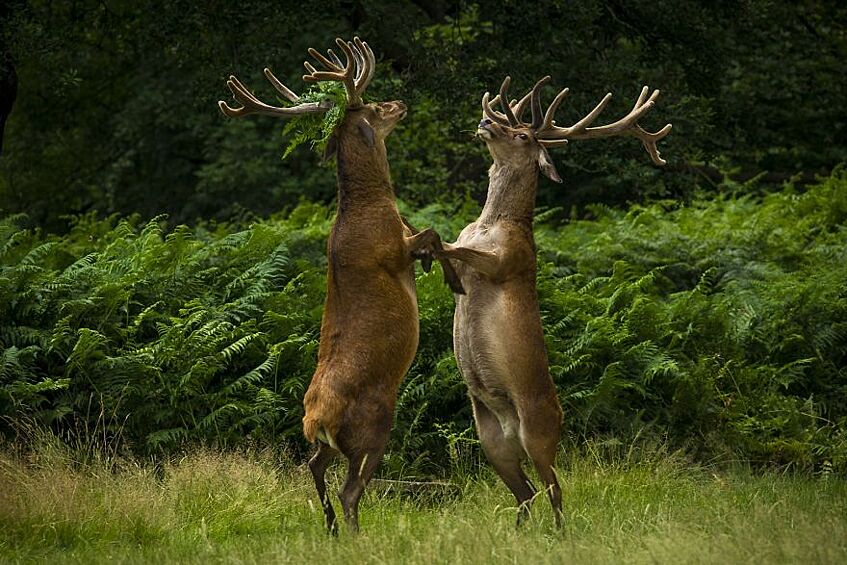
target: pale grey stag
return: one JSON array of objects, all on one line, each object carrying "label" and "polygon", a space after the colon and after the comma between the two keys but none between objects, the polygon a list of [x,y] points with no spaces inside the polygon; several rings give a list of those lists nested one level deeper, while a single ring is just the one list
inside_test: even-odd
[{"label": "pale grey stag", "polygon": [[[434,256],[457,261],[456,268],[466,294],[456,296],[454,323],[454,346],[457,363],[468,387],[479,437],[487,457],[516,498],[519,506],[518,524],[527,513],[536,491],[520,465],[527,457],[532,461],[552,503],[557,526],[562,526],[561,492],[553,466],[562,422],[562,412],[548,366],[536,289],[536,250],[533,235],[533,217],[539,170],[556,182],[562,182],[546,149],[563,145],[570,140],[623,136],[640,138],[655,164],[664,165],[655,143],[670,133],[670,125],[655,133],[648,133],[636,123],[653,106],[659,90],[649,97],[645,86],[630,113],[614,123],[597,127],[589,127],[612,98],[609,93],[591,112],[570,127],[559,127],[552,118],[569,89],[562,90],[543,113],[539,91],[550,79],[545,77],[520,101],[507,102],[508,76],[493,101],[487,92],[482,99],[483,117],[476,134],[484,140],[492,157],[487,198],[480,217],[462,231],[455,244],[447,244]],[[531,106],[532,122],[521,121],[527,105]],[[504,112],[495,111],[491,105],[499,101]]]}]

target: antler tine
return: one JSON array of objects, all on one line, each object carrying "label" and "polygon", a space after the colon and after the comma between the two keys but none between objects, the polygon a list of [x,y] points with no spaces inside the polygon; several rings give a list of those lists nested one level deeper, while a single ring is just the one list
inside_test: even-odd
[{"label": "antler tine", "polygon": [[612,93],[607,93],[604,97],[595,107],[591,112],[580,120],[570,128],[564,128],[570,130],[570,135],[578,134],[586,130],[587,126],[593,122],[605,108],[608,104],[612,97]]},{"label": "antler tine", "polygon": [[[319,71],[308,61],[304,62],[304,66],[309,73],[303,76],[303,80],[307,82],[317,82],[327,80],[341,81],[346,83],[347,78],[353,69],[354,61],[354,57],[345,42],[339,38],[335,40],[344,52],[347,60],[345,64],[342,64],[339,58],[330,50],[329,52],[334,61],[330,61],[316,50],[312,48],[309,49],[309,54],[313,56],[317,61],[328,69],[327,71]],[[350,80],[352,86],[352,78]]]},{"label": "antler tine", "polygon": [[344,63],[342,63],[340,59],[331,48],[329,49],[328,50],[328,54],[332,60],[335,65],[340,69],[344,68]]},{"label": "antler tine", "polygon": [[557,109],[569,92],[569,88],[566,87],[557,94],[545,113],[543,123],[536,133],[540,133],[554,126],[554,116]]},{"label": "antler tine", "polygon": [[553,119],[554,115],[551,111],[555,111],[561,101],[570,90],[564,89],[556,98],[549,108],[545,116],[543,126],[537,130],[536,135],[539,139],[561,139],[568,138],[572,139],[576,138],[580,133],[584,133],[588,125],[593,122],[606,107],[612,96],[609,92],[595,107],[592,111],[572,126],[568,127],[556,127]]},{"label": "antler tine", "polygon": [[670,132],[672,128],[672,124],[668,124],[658,132],[652,133],[643,130],[640,126],[636,125],[631,135],[641,140],[643,145],[654,163],[661,166],[667,164],[666,160],[662,159],[657,147],[657,142],[667,136]]},{"label": "antler tine", "polygon": [[364,57],[358,47],[352,41],[348,41],[347,43],[351,50],[354,56],[355,64],[354,78],[354,82],[357,86],[358,91],[358,83],[363,74],[364,68]]},{"label": "antler tine", "polygon": [[[227,117],[241,117],[252,114],[260,114],[281,117],[289,117],[306,113],[318,113],[327,111],[331,106],[331,102],[314,102],[301,104],[290,108],[275,107],[262,102],[254,95],[234,76],[230,76],[227,85],[236,101],[240,103],[241,107],[233,108],[223,101],[217,102],[220,109]],[[266,77],[268,73],[276,82],[271,82],[281,93],[291,100],[291,96],[298,100],[295,94],[288,89],[280,82],[266,68]]]},{"label": "antler tine", "polygon": [[278,91],[290,101],[295,103],[299,102],[299,96],[289,89],[272,73],[270,69],[266,67],[263,72],[267,79],[274,87]]},{"label": "antler tine", "polygon": [[519,101],[515,104],[511,104],[514,113],[516,117],[519,122],[523,123],[522,116],[526,108],[526,104],[530,99],[533,91],[530,91]]},{"label": "antler tine", "polygon": [[[587,129],[593,132],[598,133],[613,134],[622,132],[628,129],[653,107],[660,91],[656,90],[645,103],[644,99],[648,91],[648,87],[644,86],[637,101],[630,112],[625,116],[614,123]],[[608,97],[612,97],[609,93]]]},{"label": "antler tine", "polygon": [[318,71],[312,64],[305,60],[304,66],[308,72],[308,74],[303,75],[302,79],[306,82],[315,82],[333,80],[343,80],[343,71],[336,72],[330,71]]},{"label": "antler tine", "polygon": [[531,92],[532,121],[531,128],[536,131],[542,124],[542,121],[544,117],[542,113],[540,97],[540,90],[546,83],[550,81],[551,77],[548,75],[539,80],[534,86]]},{"label": "antler tine", "polygon": [[[517,127],[523,125],[528,125],[523,122],[522,117],[528,103],[532,98],[534,92],[548,82],[550,77],[546,77],[537,82],[532,90],[525,95],[518,101],[512,100],[507,104],[502,101],[507,100],[506,91],[510,84],[510,77],[507,76],[501,86],[500,93],[488,101],[489,108],[484,108],[486,116],[504,125],[508,125],[512,127]],[[501,113],[493,110],[493,106],[499,103],[504,109],[505,113]]]},{"label": "antler tine", "polygon": [[358,85],[360,94],[364,92],[364,91],[370,83],[375,73],[376,61],[374,54],[369,45],[358,37],[354,37],[354,42],[359,49],[363,57],[363,65],[364,69]]},{"label": "antler tine", "polygon": [[331,71],[341,71],[343,66],[339,64],[337,65],[315,49],[310,46],[307,51],[313,58],[327,69]]},{"label": "antler tine", "polygon": [[[491,107],[492,101],[489,100],[490,94],[489,92],[485,92],[482,99],[482,106],[485,116],[501,125],[510,125],[509,121],[506,116],[496,111]],[[500,96],[498,95],[493,99],[496,101],[500,101]]]},{"label": "antler tine", "polygon": [[490,109],[492,113],[496,115],[498,122],[508,126],[508,120],[506,116],[502,113],[494,109],[496,105],[500,104],[501,97],[498,93],[494,97],[489,100],[488,104]]},{"label": "antler tine", "polygon": [[[642,89],[636,102],[635,103],[634,107],[639,107],[643,104],[649,90],[649,87],[645,85]],[[655,101],[659,94],[661,90],[656,89],[648,101]]]},{"label": "antler tine", "polygon": [[356,60],[352,50],[345,40],[336,37],[336,44],[341,48],[345,55],[347,63],[344,70],[344,74],[342,81],[347,91],[348,102],[348,106],[354,107],[362,105],[362,99],[356,87],[354,72],[354,66]]},{"label": "antler tine", "polygon": [[237,108],[230,107],[225,101],[218,101],[218,106],[225,115],[229,117],[241,117],[252,113],[249,108],[259,102],[233,74],[226,83],[233,96],[234,99],[243,105]]},{"label": "antler tine", "polygon": [[508,87],[510,83],[510,76],[506,76],[500,88],[499,94],[500,104],[504,111],[505,115],[508,120],[508,124],[512,127],[516,127],[520,124],[512,110],[508,102],[509,100],[507,93]]},{"label": "antler tine", "polygon": [[541,145],[548,148],[559,147],[564,146],[568,144],[568,139],[537,139],[537,142]]}]

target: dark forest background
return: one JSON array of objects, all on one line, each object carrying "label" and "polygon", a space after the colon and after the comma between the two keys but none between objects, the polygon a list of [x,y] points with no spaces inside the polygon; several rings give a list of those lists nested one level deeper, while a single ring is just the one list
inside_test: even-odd
[{"label": "dark forest background", "polygon": [[334,197],[333,170],[319,168],[307,148],[281,162],[282,122],[271,120],[228,121],[216,109],[216,100],[230,98],[224,82],[233,73],[266,99],[275,99],[260,70],[269,65],[288,86],[300,92],[307,47],[328,48],[336,36],[362,35],[375,48],[380,64],[370,95],[373,99],[404,99],[412,112],[392,140],[391,159],[400,197],[413,204],[484,194],[487,154],[470,136],[480,115],[479,99],[485,90],[496,91],[505,75],[512,75],[515,94],[529,88],[540,77],[550,73],[555,87],[570,86],[571,95],[561,111],[560,122],[581,116],[608,91],[615,95],[605,114],[607,121],[626,112],[644,84],[663,90],[657,106],[645,120],[646,127],[674,123],[674,133],[662,144],[670,165],[663,171],[646,166],[641,147],[627,141],[573,144],[553,156],[568,178],[564,188],[542,184],[539,204],[565,207],[596,202],[619,205],[648,198],[689,196],[694,187],[715,188],[727,172],[735,179],[777,184],[796,176],[808,182],[847,158],[847,39],[843,33],[847,10],[841,2],[599,2],[319,2],[155,2],[117,1],[10,2],[1,9],[5,105],[9,69],[16,69],[18,94],[8,123],[0,168],[0,209],[27,213],[35,224],[62,231],[63,215],[88,212],[154,215],[166,212],[173,224],[277,212],[305,198],[328,202]]},{"label": "dark forest background", "polygon": [[[6,0],[0,7],[0,125],[4,125],[0,158],[0,413],[5,433],[19,433],[21,421],[34,421],[66,434],[101,426],[136,451],[158,453],[192,441],[284,440],[298,450],[301,394],[312,372],[323,293],[323,249],[335,195],[334,169],[303,145],[283,161],[284,122],[272,119],[227,120],[217,109],[217,100],[230,100],[224,81],[233,73],[265,100],[276,99],[260,71],[266,66],[298,93],[307,48],[328,49],[336,37],[360,36],[372,45],[379,63],[369,99],[404,99],[411,112],[388,141],[392,173],[403,210],[423,225],[436,225],[448,239],[472,219],[485,195],[488,153],[472,133],[480,116],[480,97],[510,75],[516,95],[548,73],[555,87],[572,89],[557,121],[576,121],[608,91],[615,96],[599,121],[611,121],[628,111],[644,84],[663,92],[642,124],[646,129],[675,126],[660,148],[669,165],[654,168],[640,144],[630,139],[571,144],[552,153],[565,185],[542,180],[538,193],[539,287],[554,376],[565,406],[568,439],[652,437],[697,456],[800,464],[816,468],[847,465],[845,227],[847,182],[839,167],[847,158],[847,9],[842,2],[559,1],[486,3],[437,1],[194,2]],[[471,439],[470,416],[450,349],[451,297],[435,275],[420,275],[422,351],[403,388],[388,469],[443,469]]]}]

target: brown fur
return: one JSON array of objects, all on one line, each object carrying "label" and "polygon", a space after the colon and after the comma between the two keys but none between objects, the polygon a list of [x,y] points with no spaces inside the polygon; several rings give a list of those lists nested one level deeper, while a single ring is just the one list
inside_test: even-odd
[{"label": "brown fur", "polygon": [[457,295],[454,322],[454,346],[457,363],[469,388],[478,433],[486,456],[517,499],[520,510],[518,521],[527,513],[536,491],[521,467],[521,462],[528,457],[532,461],[551,500],[557,525],[561,525],[561,493],[553,467],[563,416],[549,371],[536,290],[536,261],[532,225],[536,188],[545,150],[538,145],[528,128],[511,128],[484,120],[480,125],[480,136],[485,139],[494,162],[489,173],[488,197],[480,217],[464,229],[454,245],[445,244],[438,256],[458,260],[457,272],[467,294]]},{"label": "brown fur", "polygon": [[[326,56],[312,48],[308,51],[323,71],[306,62],[305,82],[342,81],[347,95],[347,112],[332,136],[325,157],[337,157],[338,211],[328,242],[328,281],[316,370],[304,398],[303,435],[319,447],[309,463],[330,532],[336,532],[335,513],[327,495],[324,476],[328,464],[340,451],[348,460],[348,475],[339,495],[349,527],[358,530],[358,503],[363,491],[381,459],[387,443],[398,387],[416,352],[419,334],[413,262],[419,257],[428,271],[433,251],[442,249],[440,238],[431,228],[419,232],[401,218],[397,209],[387,161],[385,139],[407,112],[402,101],[363,105],[361,96],[373,76],[376,60],[371,48],[357,37],[353,41],[335,40],[346,60],[344,64],[331,49]],[[322,113],[332,108],[332,101],[304,102],[274,76],[268,68],[263,73],[277,91],[296,105],[284,108],[264,104],[233,75],[226,83],[239,106],[233,107],[221,100],[218,104],[225,116],[238,117],[256,114],[285,118],[311,113]],[[448,260],[441,260],[446,282],[459,294],[464,292]]]},{"label": "brown fur", "polygon": [[414,254],[441,241],[431,229],[413,234],[399,215],[391,182],[384,139],[406,112],[403,102],[391,102],[350,109],[335,133],[338,189],[338,212],[328,243],[328,280],[317,367],[304,399],[304,433],[307,439],[318,444],[318,451],[310,463],[330,530],[335,531],[335,516],[326,494],[323,476],[330,460],[339,450],[348,460],[348,475],[340,496],[346,519],[353,530],[358,528],[357,511],[359,497],[381,459],[388,439],[398,388],[416,353],[419,335],[418,316],[414,275]]}]

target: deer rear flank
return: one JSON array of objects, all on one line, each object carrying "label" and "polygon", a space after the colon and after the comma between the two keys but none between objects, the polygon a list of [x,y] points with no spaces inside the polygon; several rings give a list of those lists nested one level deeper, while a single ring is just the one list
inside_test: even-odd
[{"label": "deer rear flank", "polygon": [[[348,473],[339,495],[346,521],[352,530],[358,530],[358,504],[364,489],[380,462],[389,437],[398,387],[413,360],[418,345],[419,327],[413,261],[440,247],[440,237],[431,229],[416,231],[399,214],[390,177],[385,140],[407,111],[402,101],[364,104],[361,97],[372,77],[376,61],[368,44],[355,37],[353,42],[335,40],[347,60],[343,63],[331,49],[325,56],[312,48],[308,51],[324,70],[318,70],[307,62],[306,82],[341,81],[347,93],[347,111],[332,135],[326,152],[337,159],[338,204],[336,217],[327,245],[328,266],[327,293],[322,321],[317,366],[304,399],[304,436],[318,448],[309,463],[330,532],[337,533],[335,512],[326,491],[325,474],[328,464],[340,451],[348,460]],[[299,98],[265,68],[265,76],[282,95],[298,105],[291,108],[279,108],[262,103],[233,76],[226,84],[243,107],[235,108],[219,103],[224,114],[235,117],[256,113],[281,117],[327,111],[331,106],[324,102],[300,103]],[[448,261],[442,260],[446,278],[456,292],[463,292]]]},{"label": "deer rear flank", "polygon": [[[561,91],[546,112],[542,115],[539,90],[550,78],[545,76],[520,102],[507,103],[508,76],[495,100],[490,102],[488,93],[482,98],[483,116],[476,134],[485,141],[493,159],[486,202],[478,219],[463,230],[454,244],[447,244],[434,255],[458,261],[455,268],[466,294],[457,296],[454,318],[454,349],[457,363],[469,390],[477,432],[487,458],[514,495],[519,507],[518,524],[525,518],[537,491],[520,464],[530,458],[551,501],[557,527],[562,525],[562,498],[554,467],[563,415],[548,367],[536,287],[536,248],[533,235],[533,217],[539,170],[556,182],[562,182],[545,148],[564,145],[568,140],[630,135],[641,139],[656,164],[663,164],[655,144],[671,130],[669,125],[656,134],[645,132],[635,123],[654,103],[658,90],[647,100],[645,87],[630,114],[615,123],[599,127],[588,127],[609,101],[609,94],[587,116],[569,128],[557,127],[552,117],[569,90]],[[521,118],[528,103],[532,108],[532,123],[524,123]],[[496,112],[490,107],[498,98],[505,112]]]}]

